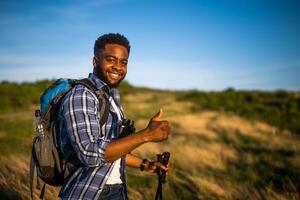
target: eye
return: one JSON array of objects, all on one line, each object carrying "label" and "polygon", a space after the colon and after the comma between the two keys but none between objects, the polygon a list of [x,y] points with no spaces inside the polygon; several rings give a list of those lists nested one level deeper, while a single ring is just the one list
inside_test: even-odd
[{"label": "eye", "polygon": [[128,63],[126,60],[122,60],[124,61],[121,61],[121,63],[123,66],[127,66],[127,62]]},{"label": "eye", "polygon": [[115,61],[116,60],[112,57],[107,57],[106,60],[107,62],[111,63]]}]

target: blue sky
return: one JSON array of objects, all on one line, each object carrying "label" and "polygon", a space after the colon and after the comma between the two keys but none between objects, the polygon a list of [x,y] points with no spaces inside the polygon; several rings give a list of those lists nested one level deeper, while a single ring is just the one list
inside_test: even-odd
[{"label": "blue sky", "polygon": [[110,32],[118,32],[127,36],[131,43],[132,48],[128,68],[127,80],[134,85],[165,89],[181,89],[222,90],[230,87],[249,90],[253,89],[266,90],[284,89],[291,90],[300,90],[300,1],[285,0],[231,0],[225,1],[209,0],[205,1],[199,0],[179,1],[165,0],[157,1],[139,0],[39,1],[2,1],[0,3],[0,80],[5,80],[21,82],[64,77],[73,78],[82,78],[87,76],[92,70],[93,45],[96,38],[102,34]]}]

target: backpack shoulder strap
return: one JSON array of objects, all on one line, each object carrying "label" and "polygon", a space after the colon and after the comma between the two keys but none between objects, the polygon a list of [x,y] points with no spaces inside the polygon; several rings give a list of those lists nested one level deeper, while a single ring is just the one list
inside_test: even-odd
[{"label": "backpack shoulder strap", "polygon": [[80,84],[83,85],[92,91],[96,96],[99,102],[99,107],[100,117],[100,127],[102,127],[105,123],[107,120],[109,112],[109,101],[106,95],[105,94],[103,89],[97,89],[93,82],[90,79],[86,78],[85,79],[77,80],[74,81],[74,85]]},{"label": "backpack shoulder strap", "polygon": [[34,174],[35,166],[34,161],[32,156],[31,155],[30,164],[29,174],[30,184],[30,191],[31,199],[33,200],[33,184]]},{"label": "backpack shoulder strap", "polygon": [[[32,179],[34,179],[35,165],[33,155],[33,153],[32,153],[30,161],[29,177],[30,181],[30,192],[31,200],[34,200],[34,194],[33,196],[34,191],[34,187],[33,184],[34,180]],[[43,185],[39,198],[42,199],[44,198],[46,183],[44,182],[43,181]],[[37,179],[36,185],[37,183],[37,189],[40,189],[39,180],[40,180],[38,176],[39,175],[36,175]]]}]

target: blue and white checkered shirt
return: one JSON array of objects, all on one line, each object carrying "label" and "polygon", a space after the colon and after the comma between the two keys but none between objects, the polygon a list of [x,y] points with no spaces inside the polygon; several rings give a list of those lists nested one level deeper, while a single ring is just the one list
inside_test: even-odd
[{"label": "blue and white checkered shirt", "polygon": [[[120,101],[120,96],[118,90],[115,88],[111,88],[93,74],[89,74],[89,78],[95,85],[97,89],[102,88],[109,99],[110,111],[106,122],[101,128],[100,125],[99,102],[94,93],[82,85],[77,85],[66,95],[62,101],[59,117],[60,131],[60,140],[61,150],[63,155],[69,155],[76,154],[79,159],[84,165],[84,167],[80,167],[66,182],[62,187],[59,196],[63,199],[98,199],[103,188],[113,168],[115,162],[111,163],[106,162],[104,158],[105,151],[110,141],[116,139],[118,136],[118,131],[124,117],[124,113]],[[126,189],[125,174],[125,155],[121,159],[121,169],[120,167],[121,178]]]}]

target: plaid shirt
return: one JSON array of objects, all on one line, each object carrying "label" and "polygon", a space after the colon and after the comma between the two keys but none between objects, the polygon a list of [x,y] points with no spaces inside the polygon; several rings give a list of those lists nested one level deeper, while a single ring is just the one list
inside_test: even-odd
[{"label": "plaid shirt", "polygon": [[[104,158],[105,151],[110,141],[116,139],[118,136],[118,131],[124,117],[124,113],[120,101],[120,96],[118,90],[114,88],[110,88],[102,81],[93,74],[89,74],[89,78],[95,85],[97,89],[102,88],[109,99],[110,111],[106,122],[101,128],[100,125],[99,102],[94,93],[82,85],[76,85],[63,99],[59,115],[60,133],[60,142],[61,150],[63,155],[69,155],[76,154],[79,159],[84,165],[84,167],[80,167],[66,182],[62,187],[59,196],[63,199],[98,199],[101,192],[113,168],[115,162],[111,163],[106,162]],[[126,191],[125,172],[125,155],[121,159],[121,168],[120,166],[121,180],[123,181]]]}]

